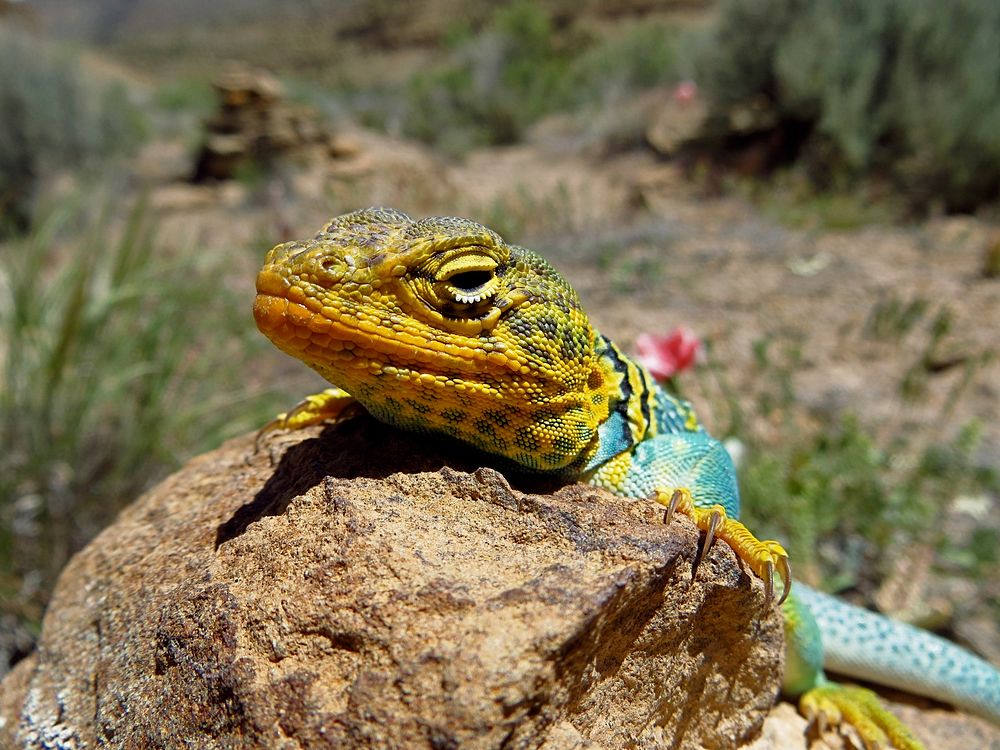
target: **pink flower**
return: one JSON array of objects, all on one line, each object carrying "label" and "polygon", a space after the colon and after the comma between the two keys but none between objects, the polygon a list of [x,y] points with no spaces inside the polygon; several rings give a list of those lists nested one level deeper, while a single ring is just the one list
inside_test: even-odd
[{"label": "pink flower", "polygon": [[674,88],[673,95],[675,101],[679,104],[688,104],[692,102],[697,98],[698,92],[697,84],[689,79],[681,82]]},{"label": "pink flower", "polygon": [[636,341],[638,352],[637,360],[658,380],[667,380],[679,372],[691,367],[699,356],[702,346],[701,341],[691,329],[684,327],[678,327],[668,334],[660,335],[645,333],[640,334]]}]

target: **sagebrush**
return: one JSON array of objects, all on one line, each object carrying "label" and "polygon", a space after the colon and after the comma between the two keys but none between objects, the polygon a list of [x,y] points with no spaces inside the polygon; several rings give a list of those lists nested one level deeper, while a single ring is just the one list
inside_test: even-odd
[{"label": "sagebrush", "polygon": [[28,34],[0,27],[0,232],[23,231],[30,225],[38,200],[37,193],[47,178],[59,172],[93,166],[111,154],[128,151],[138,144],[146,132],[146,123],[140,109],[131,102],[123,86],[112,82],[98,82],[87,77],[78,58]]},{"label": "sagebrush", "polygon": [[726,0],[720,8],[720,19],[699,59],[699,77],[714,107],[713,127],[720,130],[783,130],[791,141],[792,157],[804,162],[820,186],[838,186],[864,176],[890,179],[916,209],[971,210],[1000,196],[1000,4],[992,0],[959,0],[949,3],[921,0]]}]

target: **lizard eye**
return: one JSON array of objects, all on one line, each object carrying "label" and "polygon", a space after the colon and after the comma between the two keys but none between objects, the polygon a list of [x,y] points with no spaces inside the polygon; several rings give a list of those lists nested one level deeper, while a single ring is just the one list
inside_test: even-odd
[{"label": "lizard eye", "polygon": [[493,277],[492,272],[485,270],[467,271],[456,274],[448,279],[453,288],[472,293],[487,284]]},{"label": "lizard eye", "polygon": [[498,281],[495,272],[495,267],[481,268],[460,269],[445,278],[441,285],[447,297],[456,302],[468,305],[476,304],[493,296],[496,292]]},{"label": "lizard eye", "polygon": [[495,287],[495,276],[491,270],[474,270],[457,273],[446,280],[449,294],[455,301],[465,304],[474,304],[492,295]]},{"label": "lizard eye", "polygon": [[431,307],[451,318],[480,318],[489,311],[494,299],[501,292],[502,282],[499,259],[482,247],[476,246],[464,246],[434,254],[415,276],[412,282],[418,295]]}]

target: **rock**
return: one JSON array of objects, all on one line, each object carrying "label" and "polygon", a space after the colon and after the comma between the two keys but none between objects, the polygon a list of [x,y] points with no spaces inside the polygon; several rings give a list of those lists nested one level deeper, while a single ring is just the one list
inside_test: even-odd
[{"label": "rock", "polygon": [[778,608],[765,608],[762,588],[724,544],[716,544],[691,578],[699,535],[685,518],[664,527],[660,508],[578,484],[553,490],[552,481],[508,473],[517,490],[479,455],[455,444],[401,433],[364,416],[338,426],[270,437],[265,451],[253,454],[251,437],[238,438],[190,463],[130,506],[63,573],[45,618],[37,652],[17,666],[0,687],[0,740],[19,747],[198,748],[374,747],[441,748],[733,748],[755,737],[776,694],[782,663],[782,627]]},{"label": "rock", "polygon": [[363,147],[359,139],[354,135],[342,133],[336,133],[329,136],[327,147],[330,156],[335,159],[354,159],[363,153]]},{"label": "rock", "polygon": [[907,724],[928,748],[976,748],[980,750],[1000,750],[1000,729],[986,720],[942,708],[932,709],[919,708],[914,706],[897,704],[895,708],[899,718]]},{"label": "rock", "polygon": [[761,733],[753,742],[746,746],[743,750],[821,750],[817,748],[807,748],[806,738],[807,722],[790,703],[781,700],[773,707],[764,723]]},{"label": "rock", "polygon": [[233,179],[249,168],[269,168],[274,160],[301,157],[315,151],[325,151],[330,134],[316,112],[306,107],[289,104],[279,81],[265,72],[241,66],[231,66],[213,82],[219,98],[219,109],[205,124],[205,137],[197,159],[192,180],[196,182]]}]

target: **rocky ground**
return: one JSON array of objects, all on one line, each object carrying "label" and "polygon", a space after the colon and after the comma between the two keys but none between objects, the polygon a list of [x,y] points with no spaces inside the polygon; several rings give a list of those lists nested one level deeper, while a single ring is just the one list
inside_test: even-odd
[{"label": "rocky ground", "polygon": [[[502,475],[459,446],[411,436],[364,418],[272,437],[257,451],[249,434],[196,459],[137,501],[67,566],[48,610],[39,646],[0,685],[0,746],[157,748],[197,741],[200,747],[542,747],[548,750],[627,747],[805,750],[806,723],[787,702],[771,707],[780,680],[783,636],[780,615],[724,545],[713,548],[693,572],[699,536],[687,519],[666,526],[649,502],[622,499],[580,484],[553,490],[537,477]],[[936,706],[895,705],[928,747],[951,745],[1000,747],[1000,729]],[[813,750],[849,748],[838,734],[807,744]]]}]

